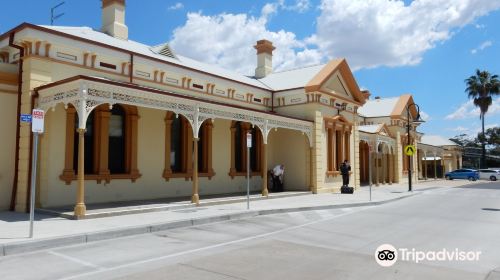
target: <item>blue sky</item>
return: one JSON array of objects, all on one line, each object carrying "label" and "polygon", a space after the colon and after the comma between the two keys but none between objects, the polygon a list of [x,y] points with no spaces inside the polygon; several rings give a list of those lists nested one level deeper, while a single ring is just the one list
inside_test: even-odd
[{"label": "blue sky", "polygon": [[[429,116],[429,120],[419,128],[424,133],[441,135],[449,137],[462,133],[475,134],[480,126],[480,119],[464,93],[464,79],[473,74],[477,67],[500,75],[500,1],[481,0],[399,1],[377,0],[255,0],[168,1],[156,0],[127,0],[126,19],[130,39],[152,45],[170,41],[176,52],[249,75],[255,66],[255,55],[252,46],[256,39],[264,38],[271,39],[277,47],[273,62],[277,71],[325,62],[335,57],[346,57],[360,86],[370,90],[373,96],[389,97],[411,92],[423,111]],[[4,3],[5,12],[0,20],[0,32],[3,33],[24,21],[39,24],[50,24],[50,8],[60,2],[51,0],[26,0],[22,3],[30,9],[20,9],[18,2],[11,1]],[[56,21],[55,25],[100,27],[100,0],[66,0],[64,5],[56,10],[66,14]],[[500,104],[498,97],[486,118],[486,126],[500,126]]]}]

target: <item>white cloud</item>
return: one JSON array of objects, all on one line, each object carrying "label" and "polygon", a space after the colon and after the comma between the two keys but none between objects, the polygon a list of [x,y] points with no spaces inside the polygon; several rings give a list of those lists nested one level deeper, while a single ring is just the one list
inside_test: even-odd
[{"label": "white cloud", "polygon": [[[463,134],[467,135],[470,140],[472,140],[482,131],[481,124],[480,122],[475,122],[471,123],[467,126],[459,126],[451,128],[448,128],[445,130],[452,131],[457,135]],[[489,129],[490,128],[498,127],[500,125],[497,123],[489,123],[485,124],[485,130]]]},{"label": "white cloud", "polygon": [[423,120],[427,122],[427,121],[431,120],[431,119],[430,115],[423,111],[420,111],[420,116],[422,119]]},{"label": "white cloud", "polygon": [[[468,101],[460,105],[453,113],[449,114],[444,118],[447,120],[455,120],[466,119],[475,117],[479,117],[480,113],[479,108],[474,105],[472,100],[468,100]],[[493,99],[492,104],[488,109],[486,116],[496,115],[500,113],[500,98],[495,98],[497,99]]]},{"label": "white cloud", "polygon": [[263,7],[260,17],[252,17],[245,14],[221,14],[212,16],[204,15],[200,13],[188,13],[186,23],[174,30],[171,45],[179,54],[212,64],[216,64],[224,68],[233,70],[248,75],[253,75],[256,65],[256,51],[253,47],[258,39],[267,39],[272,41],[276,49],[273,53],[273,66],[276,71],[307,65],[317,64],[321,62],[321,55],[316,49],[307,49],[305,43],[297,39],[295,34],[284,30],[274,31],[268,30],[266,26],[270,15],[276,13],[276,7],[271,4]]},{"label": "white cloud", "polygon": [[415,65],[421,62],[424,53],[452,37],[455,30],[473,22],[479,17],[500,8],[500,1],[478,0],[415,0],[406,6],[403,1],[375,0],[322,0],[321,13],[317,21],[317,42],[322,53],[329,58],[340,57],[346,57],[353,68],[369,68],[383,65],[390,66]]},{"label": "white cloud", "polygon": [[457,127],[448,129],[450,130],[458,132],[464,132],[469,131],[469,128],[463,127],[464,126],[459,126]]},{"label": "white cloud", "polygon": [[286,9],[296,11],[300,13],[307,11],[311,6],[311,4],[309,0],[295,0],[295,2],[293,5],[287,6],[286,5]]},{"label": "white cloud", "polygon": [[472,54],[476,54],[479,51],[481,51],[487,48],[492,46],[493,44],[490,40],[486,41],[482,43],[476,48],[472,49],[471,52]]},{"label": "white cloud", "polygon": [[260,39],[267,39],[273,42],[276,47],[273,58],[273,64],[275,71],[322,63],[334,58],[345,57],[353,69],[387,66],[415,65],[421,61],[424,53],[452,37],[456,30],[468,24],[474,24],[476,19],[500,7],[500,1],[474,0],[414,0],[409,6],[400,0],[321,0],[321,12],[316,21],[316,32],[305,38],[298,38],[294,33],[287,30],[270,31],[267,26],[272,17],[282,10],[292,10],[300,12],[310,8],[311,4],[309,0],[277,0],[266,4],[262,7],[260,16],[252,16],[245,14],[232,14],[204,15],[200,12],[196,13],[188,13],[185,24],[175,29],[172,36],[171,45],[176,52],[207,63],[217,64],[221,67],[249,75],[253,74],[256,62],[254,43]]},{"label": "white cloud", "polygon": [[475,28],[478,29],[484,29],[486,26],[483,24],[475,24]]},{"label": "white cloud", "polygon": [[178,10],[184,8],[184,7],[183,3],[179,2],[177,2],[177,3],[173,5],[168,8],[170,10]]}]

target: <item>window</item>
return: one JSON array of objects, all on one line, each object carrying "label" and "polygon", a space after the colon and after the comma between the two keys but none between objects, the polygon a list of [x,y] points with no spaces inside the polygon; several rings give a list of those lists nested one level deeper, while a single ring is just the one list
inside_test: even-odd
[{"label": "window", "polygon": [[[84,174],[94,174],[95,172],[93,168],[93,161],[94,163],[93,154],[94,156],[93,150],[94,144],[93,129],[93,125],[94,113],[92,112],[88,118],[86,124],[87,131],[84,136],[84,156],[85,160],[84,165]],[[74,147],[73,152],[75,156],[73,158],[73,169],[75,173],[78,168],[78,157],[79,137],[78,133],[76,129],[74,129]],[[78,117],[74,117],[74,127],[78,127],[78,121],[79,123]]]},{"label": "window", "polygon": [[[132,106],[116,105],[110,110],[108,105],[101,105],[93,110],[87,119],[86,127],[86,131],[84,135],[84,168],[86,180],[95,180],[99,183],[103,180],[108,182],[112,179],[131,179],[133,183],[134,181],[141,176],[137,168],[137,121],[138,117],[136,108]],[[79,135],[77,131],[79,121],[74,107],[70,106],[67,110],[66,115],[66,146],[65,167],[60,178],[68,184],[77,178]]]},{"label": "window", "polygon": [[125,161],[126,150],[125,147],[125,112],[121,106],[114,106],[111,112],[109,123],[108,136],[109,134],[109,147],[108,158],[109,170],[111,174],[122,174],[126,172]]},{"label": "window", "polygon": [[[184,117],[180,115],[176,116],[173,112],[167,112],[165,120],[165,168],[162,176],[168,181],[171,178],[184,178],[187,180],[192,178],[193,160],[193,134],[191,126],[188,120]],[[213,125],[211,121],[207,121],[202,124],[199,132],[198,149],[198,176],[212,178],[215,174],[212,165],[212,131]]]},{"label": "window", "polygon": [[262,135],[260,131],[257,127],[253,127],[250,123],[239,122],[233,121],[231,127],[231,165],[229,175],[233,178],[236,176],[246,176],[247,172],[247,158],[246,135],[249,131],[252,135],[252,146],[250,149],[250,171],[251,175],[261,175],[262,147]]},{"label": "window", "polygon": [[339,115],[334,117],[325,117],[325,127],[327,135],[327,170],[326,172],[327,176],[336,176],[339,174],[339,170],[341,163],[345,160],[350,161],[350,137],[352,126],[343,116]]},{"label": "window", "polygon": [[103,62],[100,62],[100,66],[102,67],[116,70],[117,66],[116,68],[116,65],[111,64]]}]

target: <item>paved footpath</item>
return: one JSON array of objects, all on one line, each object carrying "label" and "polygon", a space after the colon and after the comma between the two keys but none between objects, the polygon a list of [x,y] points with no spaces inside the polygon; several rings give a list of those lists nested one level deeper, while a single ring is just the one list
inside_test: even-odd
[{"label": "paved footpath", "polygon": [[459,186],[473,183],[466,181],[440,181],[431,180],[414,185],[414,192],[408,192],[407,184],[386,185],[372,188],[372,201],[369,200],[369,187],[360,187],[353,195],[333,194],[305,194],[269,199],[264,198],[260,199],[256,194],[248,211],[246,202],[234,202],[236,197],[205,200],[200,206],[173,210],[105,217],[101,218],[78,220],[73,220],[41,214],[35,215],[34,238],[28,238],[29,225],[29,214],[10,212],[0,212],[0,256],[9,255],[62,246],[78,244],[169,229],[251,217],[255,216],[289,212],[356,207],[383,204],[420,194],[426,190]]}]

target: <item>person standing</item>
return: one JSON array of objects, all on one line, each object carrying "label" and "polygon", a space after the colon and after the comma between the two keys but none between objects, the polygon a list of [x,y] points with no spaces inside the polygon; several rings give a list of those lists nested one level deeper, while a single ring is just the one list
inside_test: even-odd
[{"label": "person standing", "polygon": [[280,165],[276,165],[272,170],[273,192],[274,191],[280,192],[283,191],[283,181],[284,169],[284,165],[282,164]]},{"label": "person standing", "polygon": [[342,176],[343,182],[343,187],[345,186],[346,188],[349,184],[349,173],[351,170],[351,168],[349,162],[346,160],[344,160],[340,167],[340,171]]}]

